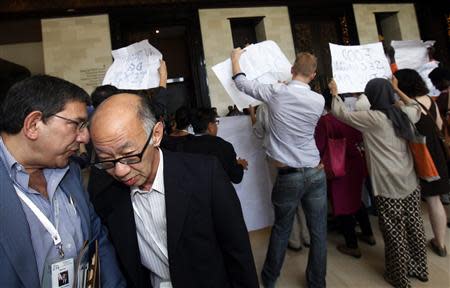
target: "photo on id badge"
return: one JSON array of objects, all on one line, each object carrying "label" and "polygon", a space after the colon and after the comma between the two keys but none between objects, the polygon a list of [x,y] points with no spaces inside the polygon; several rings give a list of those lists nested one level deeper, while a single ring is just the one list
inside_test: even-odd
[{"label": "photo on id badge", "polygon": [[73,258],[72,258],[61,261],[60,261],[51,265],[51,287],[54,288],[66,288],[72,287],[74,280],[73,282],[74,273],[73,268],[74,270],[74,263]]},{"label": "photo on id badge", "polygon": [[58,287],[62,287],[67,284],[68,284],[69,280],[69,274],[67,270],[63,271],[58,274]]}]

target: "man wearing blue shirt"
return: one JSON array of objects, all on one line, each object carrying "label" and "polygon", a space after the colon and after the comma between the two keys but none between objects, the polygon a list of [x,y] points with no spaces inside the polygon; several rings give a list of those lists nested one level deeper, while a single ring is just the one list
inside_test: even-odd
[{"label": "man wearing blue shirt", "polygon": [[114,251],[107,237],[106,231],[94,211],[83,188],[79,167],[68,159],[77,152],[81,143],[85,144],[90,140],[87,128],[87,109],[88,95],[80,87],[59,78],[42,75],[28,78],[16,84],[10,89],[3,102],[0,111],[0,184],[0,287],[58,287],[63,277],[65,283],[71,287],[77,277],[78,256],[85,243],[98,242],[98,254],[100,261],[101,287],[125,287],[125,283],[117,264]]},{"label": "man wearing blue shirt", "polygon": [[252,97],[267,104],[268,108],[268,135],[266,152],[279,170],[272,194],[272,201],[275,212],[275,222],[272,228],[269,246],[262,272],[262,281],[265,287],[274,287],[281,270],[293,221],[298,204],[302,202],[311,238],[310,251],[306,273],[309,288],[325,287],[326,265],[326,236],[327,232],[326,223],[327,212],[326,179],[323,167],[320,163],[320,156],[315,141],[314,134],[317,123],[323,112],[324,106],[324,99],[320,94],[313,92],[308,84],[316,76],[317,60],[311,53],[299,53],[291,69],[292,79],[287,85],[280,83],[270,85],[248,80],[240,67],[239,61],[241,54],[245,51],[238,48],[233,50],[231,57],[234,81],[238,89]]}]

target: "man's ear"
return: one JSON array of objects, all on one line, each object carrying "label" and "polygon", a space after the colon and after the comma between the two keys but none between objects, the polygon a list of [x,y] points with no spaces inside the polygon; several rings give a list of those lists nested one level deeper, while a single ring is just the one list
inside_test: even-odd
[{"label": "man's ear", "polygon": [[38,111],[33,111],[26,116],[24,120],[24,124],[22,129],[24,136],[30,139],[31,140],[35,140],[38,138],[39,134],[39,128],[42,123],[43,125],[42,119],[43,121],[43,116],[42,112]]},{"label": "man's ear", "polygon": [[159,147],[163,137],[164,131],[164,126],[162,122],[157,122],[154,127],[153,130],[152,138],[153,146],[155,147]]},{"label": "man's ear", "polygon": [[214,135],[214,127],[215,123],[213,122],[209,122],[207,127],[206,132],[210,135]]}]

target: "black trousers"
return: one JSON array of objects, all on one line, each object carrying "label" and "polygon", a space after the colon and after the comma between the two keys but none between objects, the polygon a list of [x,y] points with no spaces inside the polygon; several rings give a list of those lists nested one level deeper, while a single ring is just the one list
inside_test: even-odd
[{"label": "black trousers", "polygon": [[361,202],[361,207],[355,214],[345,215],[340,215],[336,217],[338,222],[339,228],[345,239],[346,246],[350,248],[357,248],[358,246],[357,238],[355,230],[356,224],[359,223],[361,230],[363,235],[372,236],[373,234],[368,214],[365,205]]}]

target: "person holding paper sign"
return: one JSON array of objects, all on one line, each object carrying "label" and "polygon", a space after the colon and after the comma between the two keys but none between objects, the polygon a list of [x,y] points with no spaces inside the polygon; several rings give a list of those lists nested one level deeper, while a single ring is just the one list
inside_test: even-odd
[{"label": "person holding paper sign", "polygon": [[333,96],[331,113],[338,119],[363,133],[367,164],[377,207],[379,224],[385,244],[385,270],[384,277],[387,282],[396,287],[401,288],[411,287],[408,277],[414,277],[424,282],[428,281],[428,275],[425,234],[420,207],[420,187],[414,168],[413,159],[407,143],[413,139],[413,132],[411,128],[411,123],[416,123],[420,118],[421,113],[420,106],[415,102],[402,97],[406,104],[399,109],[395,104],[394,91],[389,81],[382,78],[376,78],[369,81],[365,88],[365,93],[371,105],[370,110],[349,112],[337,92],[337,86],[334,80],[330,82],[329,87]]},{"label": "person holding paper sign", "polygon": [[79,87],[62,79],[45,75],[33,76],[15,84],[9,91],[1,108],[0,125],[1,129],[0,148],[0,223],[1,230],[0,241],[0,287],[58,287],[58,277],[68,277],[61,281],[71,287],[74,281],[78,256],[85,241],[92,243],[98,239],[99,249],[102,287],[125,287],[125,282],[118,266],[114,251],[106,232],[92,206],[84,190],[79,166],[69,159],[79,148],[80,144],[88,142],[89,138],[87,127],[87,104],[89,95]]},{"label": "person holding paper sign", "polygon": [[237,88],[241,91],[258,100],[265,102],[269,108],[268,137],[266,152],[278,168],[278,173],[272,195],[272,201],[275,212],[275,222],[272,228],[269,247],[261,276],[264,287],[275,287],[275,283],[280,274],[298,203],[302,202],[310,234],[310,248],[306,273],[307,283],[310,288],[325,287],[327,253],[326,249],[327,225],[327,209],[326,178],[314,137],[316,125],[324,110],[324,99],[320,94],[313,92],[308,84],[316,75],[317,61],[316,57],[308,53],[299,53],[291,69],[292,79],[288,84],[262,84],[256,81],[248,80],[240,67],[239,60],[241,55],[245,50],[239,48],[232,50],[231,57],[233,78]]},{"label": "person holding paper sign", "polygon": [[426,95],[429,91],[425,83],[422,79],[419,73],[411,69],[401,69],[394,73],[395,76],[391,82],[397,94],[403,94],[404,99],[410,97],[420,105],[422,109],[420,120],[415,125],[420,134],[426,137],[426,144],[435,165],[439,173],[440,179],[430,182],[421,179],[420,183],[421,187],[421,196],[427,201],[428,213],[434,236],[430,241],[430,245],[433,251],[442,258],[448,254],[445,246],[447,217],[439,195],[448,194],[450,190],[445,151],[443,145],[445,145],[440,138],[440,132],[443,123],[438,110],[437,106],[430,96]]}]

